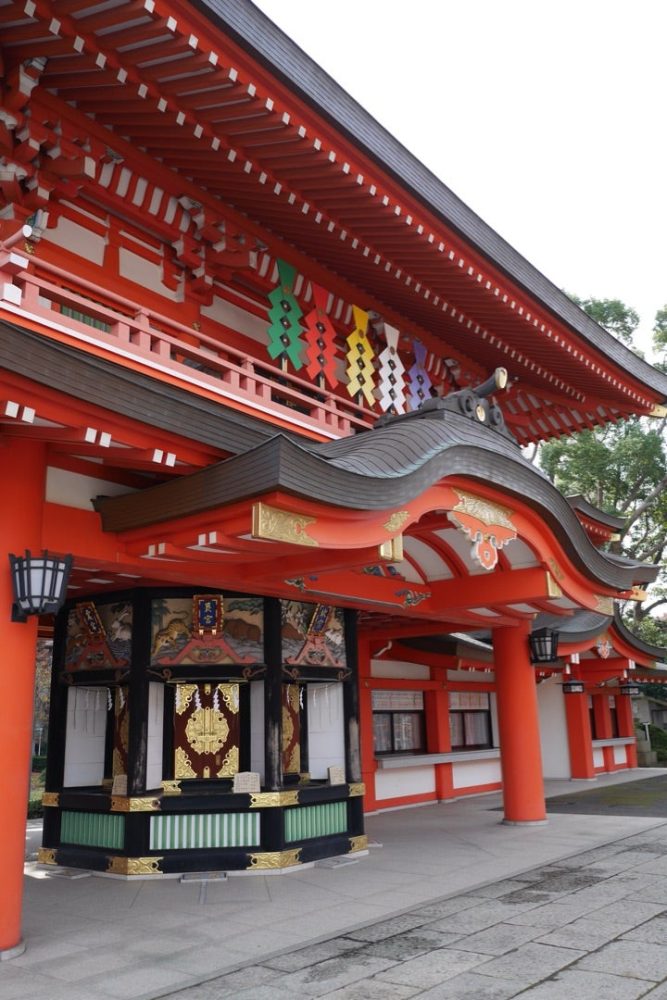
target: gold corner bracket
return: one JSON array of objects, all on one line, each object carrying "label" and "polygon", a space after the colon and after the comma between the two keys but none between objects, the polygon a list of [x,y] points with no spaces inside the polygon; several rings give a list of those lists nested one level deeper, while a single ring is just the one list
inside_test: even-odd
[{"label": "gold corner bracket", "polygon": [[365,795],[365,783],[352,783],[348,785],[348,793],[349,797],[357,797]]},{"label": "gold corner bracket", "polygon": [[38,851],[37,858],[37,863],[45,865],[57,865],[56,854],[56,850],[53,848],[40,847]]},{"label": "gold corner bracket", "polygon": [[42,796],[42,805],[45,807],[59,807],[59,793],[55,792],[45,791]]},{"label": "gold corner bracket", "polygon": [[299,794],[298,790],[289,790],[291,791],[268,792],[252,793],[250,796],[250,808],[272,808],[290,806],[294,806],[299,804]]},{"label": "gold corner bracket", "polygon": [[166,796],[171,795],[178,795],[182,794],[181,782],[177,780],[164,780],[161,782],[162,790],[162,794]]},{"label": "gold corner bracket", "polygon": [[164,859],[161,857],[137,857],[133,858],[127,857],[115,856],[109,858],[109,862],[107,868],[107,873],[125,876],[158,875],[163,874],[159,863]]},{"label": "gold corner bracket", "polygon": [[659,418],[663,418],[667,417],[667,406],[660,404],[654,404],[649,412],[648,416],[653,417]]},{"label": "gold corner bracket", "polygon": [[350,853],[353,853],[366,850],[368,849],[368,835],[361,835],[350,838]]},{"label": "gold corner bracket", "polygon": [[249,863],[248,868],[253,869],[271,869],[275,870],[289,868],[301,864],[300,858],[301,848],[293,850],[288,850],[277,852],[253,853],[249,855]]},{"label": "gold corner bracket", "polygon": [[159,799],[152,797],[130,797],[112,796],[110,812],[152,812],[159,811],[160,807]]}]

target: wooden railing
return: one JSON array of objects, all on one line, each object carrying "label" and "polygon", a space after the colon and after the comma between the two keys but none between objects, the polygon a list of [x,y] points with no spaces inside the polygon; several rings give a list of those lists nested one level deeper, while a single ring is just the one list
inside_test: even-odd
[{"label": "wooden railing", "polygon": [[[58,324],[79,340],[108,349],[111,354],[145,365],[150,372],[161,371],[181,381],[184,389],[198,387],[257,411],[267,418],[273,415],[283,422],[336,438],[371,426],[377,415],[362,406],[272,365],[270,361],[263,362],[167,316],[130,301],[48,263],[40,261],[38,274],[24,269],[12,276],[12,285],[20,292],[20,310],[44,322],[46,326]],[[15,293],[4,297],[15,306],[19,306]]]}]

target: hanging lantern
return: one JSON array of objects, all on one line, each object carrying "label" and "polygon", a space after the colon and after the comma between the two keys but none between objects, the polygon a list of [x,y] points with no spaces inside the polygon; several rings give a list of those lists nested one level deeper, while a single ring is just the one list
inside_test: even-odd
[{"label": "hanging lantern", "polygon": [[541,628],[532,632],[529,639],[531,663],[549,663],[557,661],[558,657],[558,641],[559,635],[558,631],[547,628]]},{"label": "hanging lantern", "polygon": [[14,601],[12,608],[12,621],[25,622],[30,615],[55,614],[64,604],[73,556],[55,557],[45,551],[39,556],[32,556],[28,549],[23,556],[9,555]]},{"label": "hanging lantern", "polygon": [[585,693],[585,685],[583,681],[575,680],[567,680],[562,685],[563,694],[581,694]]}]

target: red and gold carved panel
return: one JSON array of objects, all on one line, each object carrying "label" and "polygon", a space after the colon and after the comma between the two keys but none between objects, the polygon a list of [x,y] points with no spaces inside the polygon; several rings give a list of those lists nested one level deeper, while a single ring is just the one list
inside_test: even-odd
[{"label": "red and gold carved panel", "polygon": [[281,601],[283,662],[287,664],[297,664],[343,668],[346,666],[343,611],[321,603],[317,605],[294,601]]},{"label": "red and gold carved panel", "polygon": [[129,705],[128,701],[129,689],[125,686],[115,689],[114,706],[114,731],[112,765],[112,778],[128,774],[128,745],[129,723]]},{"label": "red and gold carved panel", "polygon": [[176,685],[174,721],[174,775],[176,779],[196,778],[200,779],[230,777],[239,771],[239,685],[232,683],[207,684],[186,683]]},{"label": "red and gold carved panel", "polygon": [[131,657],[133,610],[131,604],[125,602],[117,603],[97,604],[90,600],[76,605],[68,614],[65,659],[65,671],[117,668],[129,665]]},{"label": "red and gold carved panel", "polygon": [[300,690],[298,684],[282,684],[282,765],[284,774],[299,774],[301,769],[301,760],[300,743],[301,737],[300,714]]},{"label": "red and gold carved panel", "polygon": [[219,594],[200,594],[190,598],[155,599],[152,603],[151,646],[151,662],[168,665],[194,665],[247,664],[264,662],[263,637],[263,602],[261,598],[227,598]]}]

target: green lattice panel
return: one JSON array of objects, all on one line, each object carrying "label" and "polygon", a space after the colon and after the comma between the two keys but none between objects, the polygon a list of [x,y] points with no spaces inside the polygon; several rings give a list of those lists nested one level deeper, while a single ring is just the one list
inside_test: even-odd
[{"label": "green lattice panel", "polygon": [[326,803],[310,806],[291,808],[285,812],[285,841],[290,842],[311,839],[318,837],[332,835],[347,832],[347,805],[345,801]]},{"label": "green lattice panel", "polygon": [[120,849],[124,848],[125,816],[121,814],[63,811],[61,815],[61,842],[88,846]]},{"label": "green lattice panel", "polygon": [[203,814],[153,815],[150,822],[150,849],[163,851],[181,849],[241,847],[258,845],[260,840],[260,817],[258,813],[214,813]]}]

